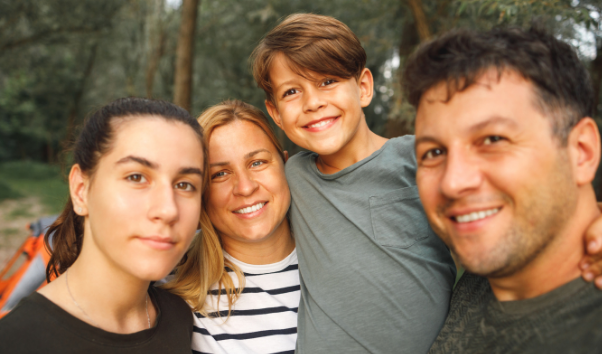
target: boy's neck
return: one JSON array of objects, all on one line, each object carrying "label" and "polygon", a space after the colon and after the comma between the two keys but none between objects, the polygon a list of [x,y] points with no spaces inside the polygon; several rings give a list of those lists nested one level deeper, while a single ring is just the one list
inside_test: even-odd
[{"label": "boy's neck", "polygon": [[329,155],[319,155],[315,162],[319,171],[325,174],[333,174],[350,166],[368,157],[381,148],[388,139],[382,137],[372,132],[368,127],[364,119],[354,137],[344,146],[338,151]]}]

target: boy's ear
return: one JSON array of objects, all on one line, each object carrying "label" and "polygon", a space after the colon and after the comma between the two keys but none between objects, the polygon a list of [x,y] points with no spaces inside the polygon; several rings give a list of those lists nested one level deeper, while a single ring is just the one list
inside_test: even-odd
[{"label": "boy's ear", "polygon": [[70,195],[74,209],[74,211],[77,215],[84,216],[88,215],[87,195],[89,180],[85,175],[78,164],[75,164],[71,169],[69,176],[69,183]]},{"label": "boy's ear", "polygon": [[568,138],[568,146],[571,157],[574,170],[574,176],[575,180],[579,186],[591,183],[596,173],[600,158],[600,135],[595,121],[591,118],[587,117],[580,120],[571,131]]},{"label": "boy's ear", "polygon": [[278,111],[271,101],[266,99],[265,102],[266,107],[269,114],[275,123],[276,125],[282,129],[282,122]]},{"label": "boy's ear", "polygon": [[370,104],[373,97],[373,92],[374,86],[373,77],[371,72],[368,68],[364,68],[362,72],[358,81],[358,84],[360,88],[360,99],[361,107],[366,107]]}]

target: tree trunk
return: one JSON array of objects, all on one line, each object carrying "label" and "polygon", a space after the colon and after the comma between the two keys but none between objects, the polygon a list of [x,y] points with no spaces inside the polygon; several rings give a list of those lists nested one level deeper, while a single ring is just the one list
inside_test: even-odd
[{"label": "tree trunk", "polygon": [[66,132],[62,145],[64,149],[68,148],[72,141],[76,123],[77,114],[82,96],[84,91],[85,85],[91,73],[94,63],[98,46],[98,42],[91,47],[90,53],[79,87],[75,94],[73,104],[69,114],[67,123]]},{"label": "tree trunk", "polygon": [[594,115],[598,117],[598,118],[602,118],[599,112],[598,107],[600,101],[600,97],[602,82],[602,39],[598,40],[596,58],[591,62],[590,73],[591,71],[592,84],[594,92]]},{"label": "tree trunk", "polygon": [[182,5],[182,14],[176,54],[175,78],[174,83],[174,103],[190,111],[191,107],[192,71],[193,61],[194,35],[196,26],[196,22],[200,0],[183,0]]},{"label": "tree trunk", "polygon": [[413,15],[417,31],[421,42],[428,40],[431,36],[431,32],[429,28],[429,24],[425,15],[422,0],[406,0],[406,1],[410,8]]}]

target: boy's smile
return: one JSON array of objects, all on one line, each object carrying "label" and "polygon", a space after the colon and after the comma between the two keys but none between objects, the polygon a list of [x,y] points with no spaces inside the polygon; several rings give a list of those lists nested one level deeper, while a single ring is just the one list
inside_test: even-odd
[{"label": "boy's smile", "polygon": [[370,103],[372,96],[372,77],[370,71],[365,68],[358,80],[354,78],[344,79],[309,72],[301,74],[291,68],[284,55],[278,54],[274,59],[270,71],[270,79],[273,89],[274,102],[266,101],[268,111],[278,126],[283,129],[289,138],[296,144],[304,148],[315,152],[322,156],[330,156],[335,155],[345,148],[355,149],[355,145],[361,145],[361,138],[357,131],[368,130],[362,109]]}]

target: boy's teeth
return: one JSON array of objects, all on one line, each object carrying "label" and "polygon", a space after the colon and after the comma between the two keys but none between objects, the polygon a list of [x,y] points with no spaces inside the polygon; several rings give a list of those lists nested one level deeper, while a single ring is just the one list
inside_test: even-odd
[{"label": "boy's teeth", "polygon": [[261,209],[265,204],[265,202],[263,202],[261,203],[255,204],[255,205],[244,208],[237,210],[233,211],[236,213],[245,214],[249,213],[254,212]]},{"label": "boy's teeth", "polygon": [[459,216],[454,217],[458,223],[463,223],[476,221],[495,214],[499,212],[500,208],[496,208],[492,209],[483,211],[475,212]]},{"label": "boy's teeth", "polygon": [[314,124],[308,125],[309,128],[315,128],[323,126],[331,122],[332,120],[333,119],[328,119],[326,120],[325,120],[318,122]]}]

